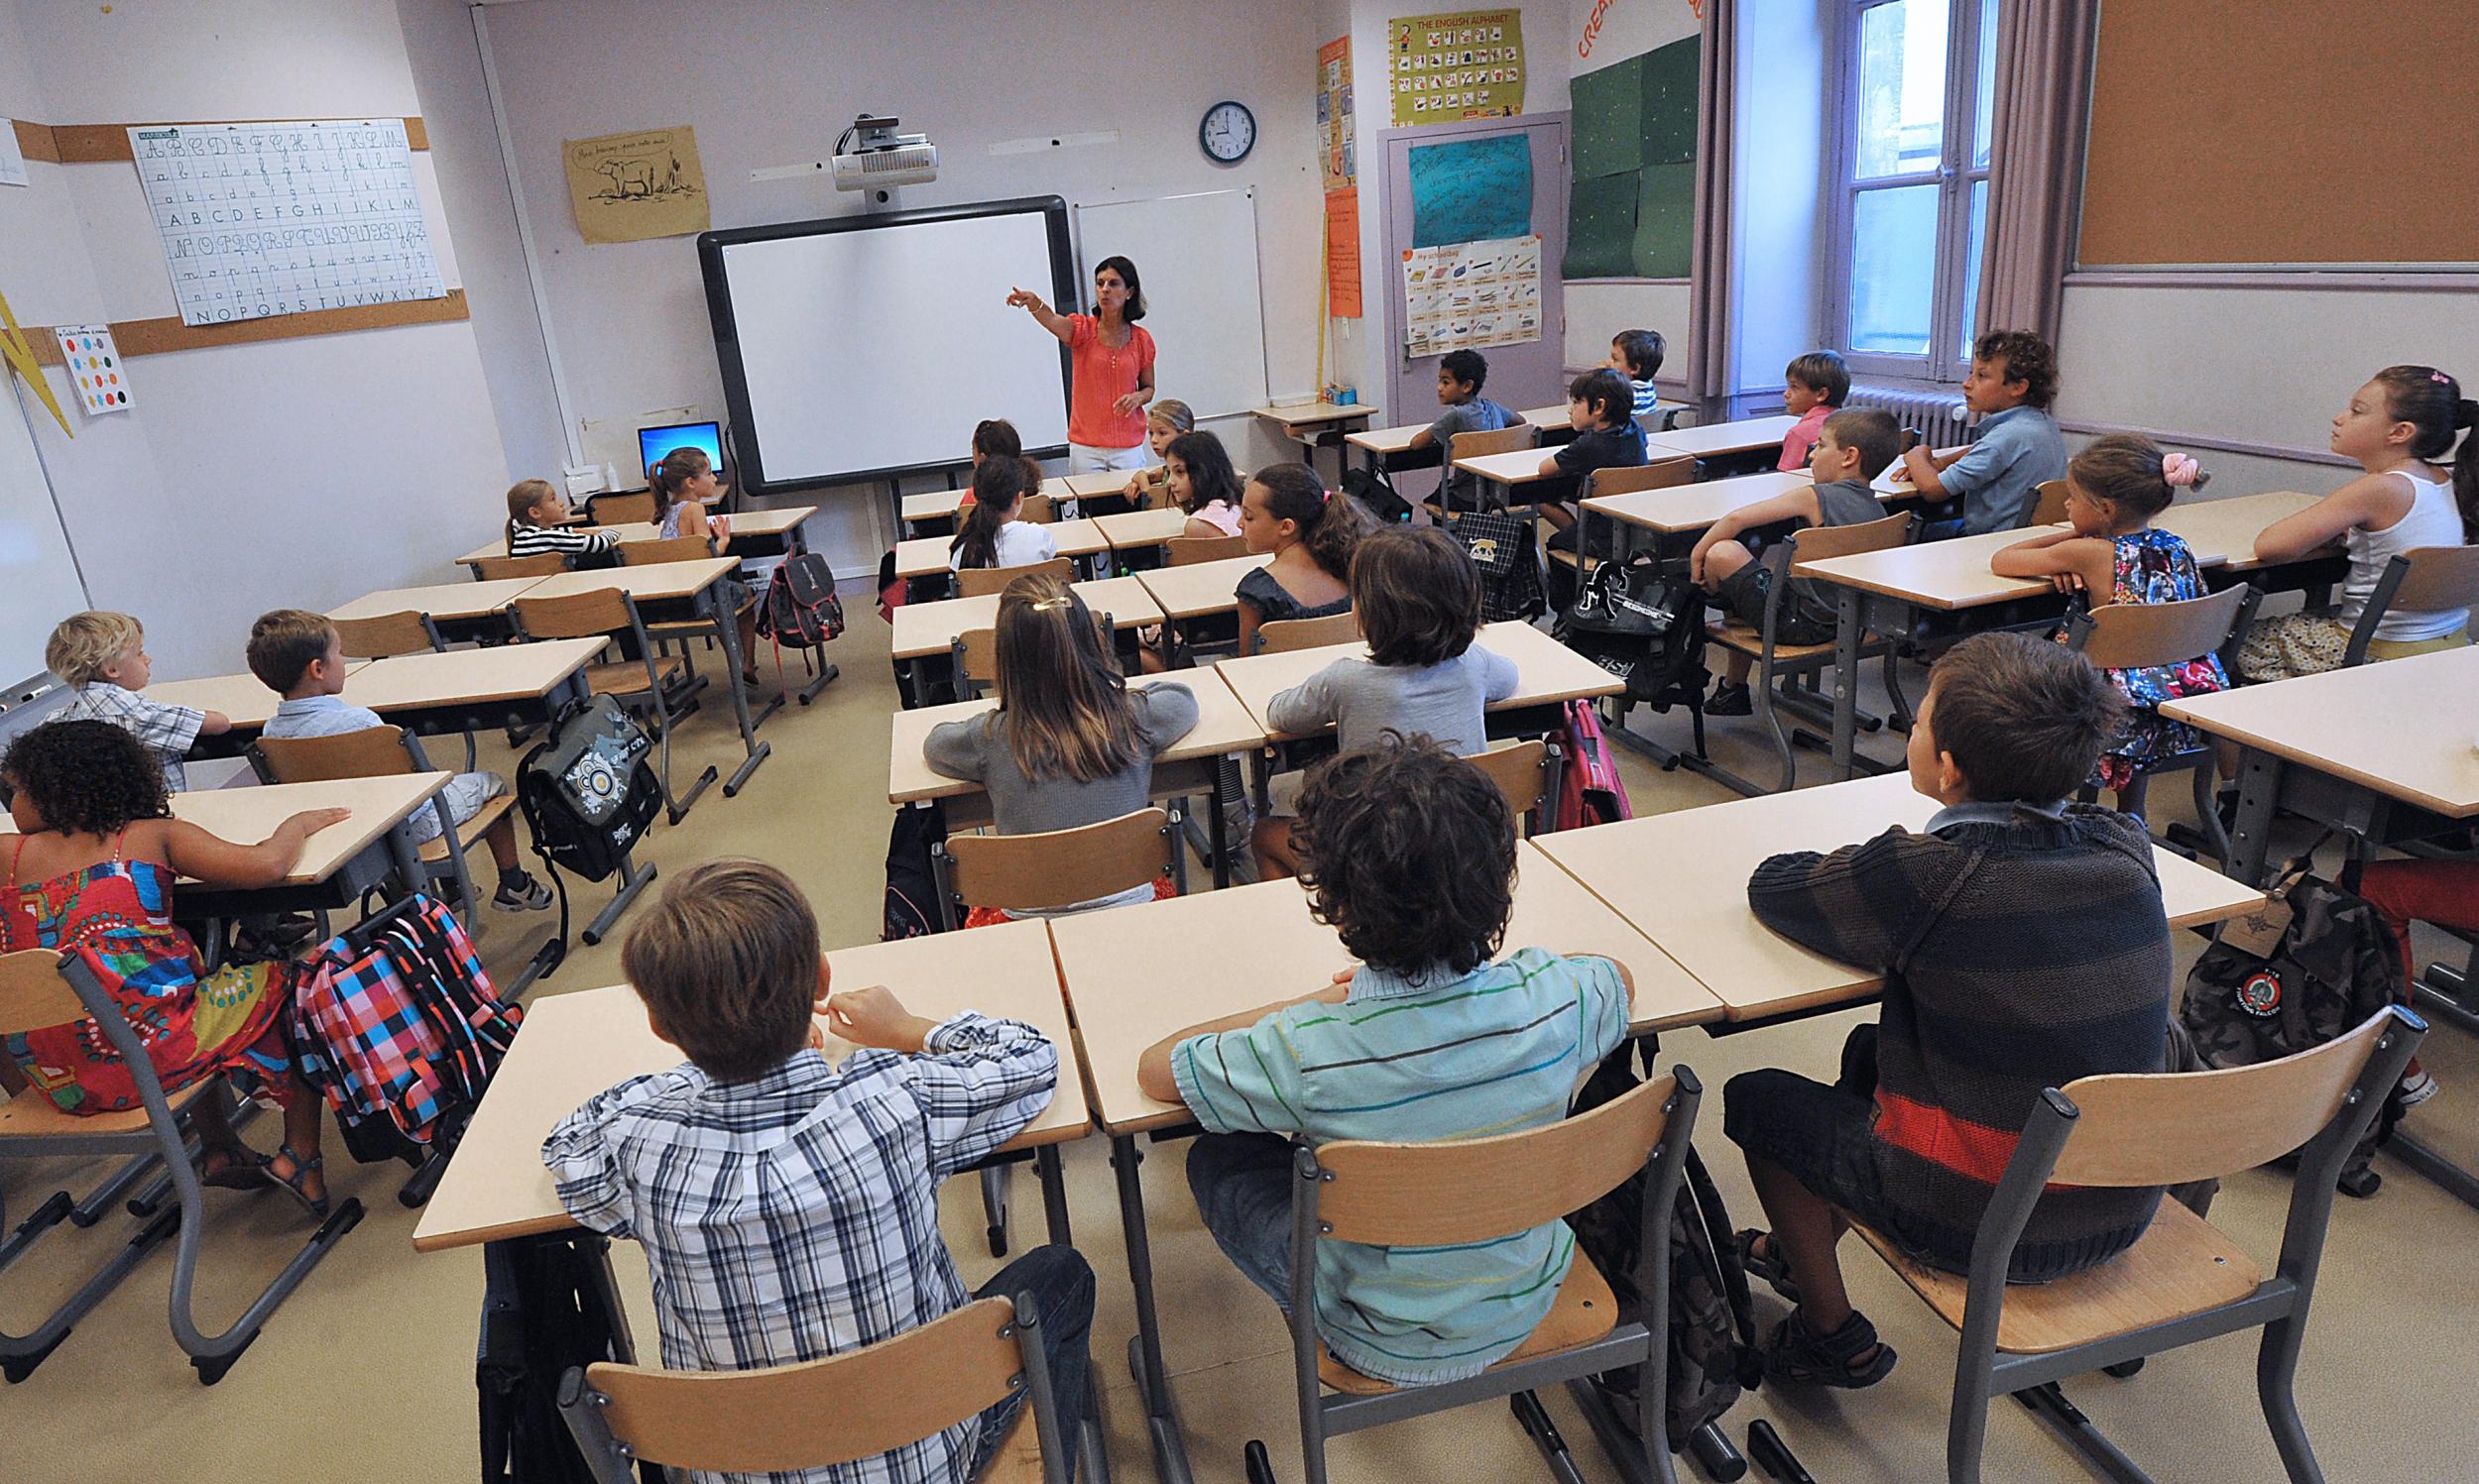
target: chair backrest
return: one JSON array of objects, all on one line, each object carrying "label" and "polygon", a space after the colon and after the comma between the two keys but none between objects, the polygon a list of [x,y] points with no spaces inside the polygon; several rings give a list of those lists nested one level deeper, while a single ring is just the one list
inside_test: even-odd
[{"label": "chair backrest", "polygon": [[396,613],[330,621],[337,633],[345,656],[353,658],[379,658],[444,649],[443,639],[427,613],[408,610]]},{"label": "chair backrest", "polygon": [[401,775],[414,771],[414,758],[406,744],[403,728],[386,726],[338,735],[297,738],[259,738],[250,748],[266,780],[272,783],[299,783],[349,778]]},{"label": "chair backrest", "polygon": [[1248,554],[1245,538],[1238,535],[1182,536],[1170,538],[1164,544],[1167,565],[1174,567],[1241,557]]},{"label": "chair backrest", "polygon": [[1547,798],[1546,744],[1537,740],[1466,756],[1465,760],[1473,764],[1499,787],[1516,819],[1519,834],[1525,818]]},{"label": "chair backrest", "polygon": [[2130,668],[2181,664],[2222,650],[2236,630],[2243,628],[2259,594],[2251,585],[2239,584],[2201,598],[2166,603],[2107,603],[2077,618],[2070,630],[2070,639],[2096,667]]},{"label": "chair backrest", "polygon": [[605,525],[655,521],[656,517],[656,499],[651,490],[634,492],[597,494],[588,498],[588,516],[594,524]]},{"label": "chair backrest", "polygon": [[[89,1012],[67,979],[59,971],[61,956],[58,950],[36,948],[0,955],[0,1035],[15,1035],[89,1019]],[[31,1091],[20,1095],[42,1095]]]},{"label": "chair backrest", "polygon": [[530,639],[547,639],[604,636],[638,628],[638,619],[628,593],[618,588],[600,588],[572,595],[537,598],[519,597],[512,606],[520,630]]},{"label": "chair backrest", "polygon": [[951,655],[960,687],[967,695],[978,696],[983,688],[996,686],[995,628],[968,629],[956,637],[951,648]]},{"label": "chair backrest", "polygon": [[2045,525],[2065,522],[2067,485],[2064,479],[2045,481],[2037,487],[2037,499],[2027,524]]},{"label": "chair backrest", "polygon": [[944,844],[950,864],[950,888],[958,902],[975,907],[1020,910],[1060,907],[1128,890],[1174,872],[1177,842],[1164,809],[1154,807],[1078,829],[1015,836],[968,835],[953,836]]},{"label": "chair backrest", "polygon": [[1532,1130],[1477,1139],[1414,1143],[1338,1140],[1315,1151],[1323,1178],[1317,1191],[1317,1214],[1329,1239],[1389,1246],[1448,1245],[1491,1241],[1537,1227],[1589,1204],[1641,1170],[1676,1116],[1693,1119],[1694,1098],[1681,1099],[1677,1074],[1651,1081],[1596,1108]]},{"label": "chair backrest", "polygon": [[660,538],[619,542],[616,547],[622,566],[636,566],[706,559],[713,555],[711,543],[706,537],[690,535],[668,538]]},{"label": "chair backrest", "polygon": [[2425,612],[2479,606],[2479,544],[2453,547],[2417,548],[2402,555],[2409,567],[2392,597],[2392,609]]},{"label": "chair backrest", "polygon": [[1588,498],[1602,497],[1681,486],[1695,482],[1698,460],[1690,454],[1656,460],[1636,467],[1606,467],[1593,471],[1587,478],[1585,494]]},{"label": "chair backrest", "polygon": [[1454,433],[1451,437],[1449,461],[1489,455],[1538,446],[1539,428],[1530,422],[1492,430],[1473,430]]},{"label": "chair backrest", "polygon": [[566,558],[556,551],[525,556],[478,557],[473,564],[481,580],[493,581],[517,578],[548,577],[566,570]]},{"label": "chair backrest", "polygon": [[1796,561],[1807,562],[1898,547],[1908,542],[1915,517],[1907,513],[1857,524],[1834,526],[1810,526],[1797,531],[1786,544],[1794,548]]},{"label": "chair backrest", "polygon": [[1049,494],[1034,492],[1025,496],[1017,518],[1027,522],[1048,524],[1056,521],[1055,497]]},{"label": "chair backrest", "polygon": [[1261,625],[1257,629],[1258,653],[1276,653],[1352,642],[1361,638],[1356,612],[1345,612],[1320,618],[1275,621]]},{"label": "chair backrest", "polygon": [[977,597],[1000,593],[1016,578],[1028,575],[1048,575],[1067,581],[1074,577],[1074,562],[1068,557],[1056,557],[1046,561],[1008,567],[965,568],[955,573],[959,593],[965,597]]},{"label": "chair backrest", "polygon": [[2088,1187],[2168,1186],[2222,1176],[2270,1162],[2307,1143],[2333,1121],[2389,1034],[2406,1034],[2414,1021],[2388,1007],[2342,1036],[2309,1050],[2254,1066],[2189,1073],[2098,1076],[2077,1080],[2061,1090],[2079,1113],[2050,1177],[2052,1183]]}]

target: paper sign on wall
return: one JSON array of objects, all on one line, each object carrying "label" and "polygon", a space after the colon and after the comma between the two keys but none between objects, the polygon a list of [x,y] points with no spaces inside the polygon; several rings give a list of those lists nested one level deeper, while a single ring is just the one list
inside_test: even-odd
[{"label": "paper sign on wall", "polygon": [[1541,276],[1542,239],[1537,234],[1513,238],[1456,243],[1402,252],[1405,356],[1416,358],[1461,348],[1479,348],[1534,341],[1542,336]]},{"label": "paper sign on wall", "polygon": [[1389,22],[1389,79],[1395,128],[1521,113],[1524,102],[1524,63],[1520,11],[1511,9],[1395,18]]},{"label": "paper sign on wall", "polygon": [[1329,315],[1340,318],[1357,318],[1364,315],[1359,235],[1358,197],[1355,188],[1346,187],[1326,192],[1326,239]]},{"label": "paper sign on wall", "polygon": [[79,402],[88,416],[127,410],[133,401],[127,372],[108,326],[101,324],[56,326],[55,332]]},{"label": "paper sign on wall", "polygon": [[1317,101],[1321,168],[1324,188],[1329,192],[1354,184],[1357,177],[1355,128],[1356,119],[1349,36],[1332,41],[1319,49]]},{"label": "paper sign on wall", "polygon": [[587,243],[617,243],[703,232],[710,227],[710,211],[692,127],[681,126],[562,142],[567,177],[580,234]]},{"label": "paper sign on wall", "polygon": [[28,186],[30,181],[21,145],[16,135],[14,120],[0,116],[0,185]]}]

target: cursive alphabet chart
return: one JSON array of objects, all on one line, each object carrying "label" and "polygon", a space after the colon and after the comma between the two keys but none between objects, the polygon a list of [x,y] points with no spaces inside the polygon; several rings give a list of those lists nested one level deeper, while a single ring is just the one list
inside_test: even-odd
[{"label": "cursive alphabet chart", "polygon": [[404,120],[388,119],[130,127],[132,154],[158,229],[183,323],[192,326],[445,296],[415,183]]}]

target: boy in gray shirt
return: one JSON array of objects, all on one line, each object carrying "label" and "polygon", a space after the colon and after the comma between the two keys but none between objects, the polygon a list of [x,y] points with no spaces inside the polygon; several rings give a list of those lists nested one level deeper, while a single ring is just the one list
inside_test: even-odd
[{"label": "boy in gray shirt", "polygon": [[1445,461],[1440,493],[1446,509],[1477,509],[1476,478],[1453,470],[1452,439],[1457,432],[1491,431],[1524,423],[1521,414],[1479,395],[1488,374],[1485,360],[1477,351],[1456,350],[1442,356],[1438,370],[1438,400],[1447,409],[1428,427],[1412,435],[1409,446],[1414,450],[1437,447]]}]

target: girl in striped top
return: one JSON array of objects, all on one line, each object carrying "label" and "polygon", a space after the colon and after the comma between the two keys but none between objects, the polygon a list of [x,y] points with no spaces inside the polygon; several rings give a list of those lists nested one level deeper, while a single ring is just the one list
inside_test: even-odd
[{"label": "girl in striped top", "polygon": [[512,486],[507,495],[508,518],[505,530],[508,553],[513,557],[557,554],[572,560],[577,556],[609,550],[617,541],[616,531],[564,525],[569,511],[552,485],[541,479],[525,479]]}]

